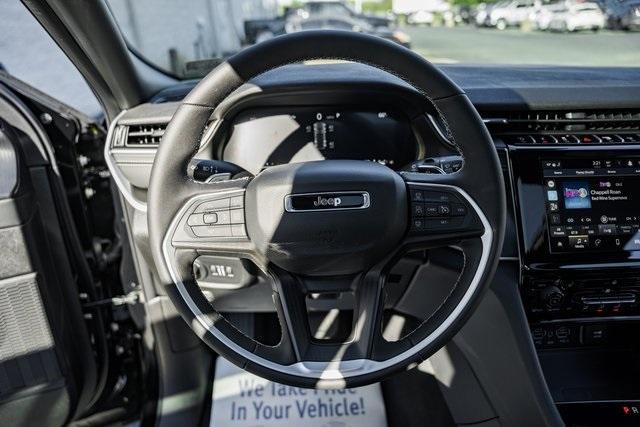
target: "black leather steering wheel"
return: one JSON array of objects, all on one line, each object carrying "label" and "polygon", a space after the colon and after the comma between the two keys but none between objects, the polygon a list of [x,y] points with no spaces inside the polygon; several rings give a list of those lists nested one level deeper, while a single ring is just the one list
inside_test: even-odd
[{"label": "black leather steering wheel", "polygon": [[[148,196],[148,224],[152,251],[158,273],[179,313],[212,349],[244,369],[274,381],[302,387],[333,388],[358,386],[376,382],[391,373],[430,356],[448,341],[465,322],[490,281],[500,256],[505,224],[505,193],[500,164],[492,141],[478,113],[460,88],[430,63],[410,50],[380,38],[351,32],[335,31],[311,31],[282,36],[243,50],[210,72],[187,96],[168,125],[154,161]],[[291,63],[320,58],[348,60],[368,64],[393,74],[414,86],[439,113],[453,142],[465,159],[461,171],[447,175],[396,172],[374,162],[331,160],[270,167],[255,176],[203,184],[188,179],[187,165],[198,149],[203,132],[215,107],[243,84],[261,73]],[[385,280],[390,264],[409,249],[450,245],[462,249],[465,264],[457,282],[442,305],[412,333],[397,342],[387,342],[380,333]],[[282,341],[273,347],[259,343],[240,332],[212,308],[193,278],[192,262],[200,254],[215,254],[250,259],[273,279],[273,294],[282,331]],[[355,300],[353,332],[346,342],[327,344],[315,342],[309,334],[304,295],[338,290],[352,290]],[[426,200],[448,204],[456,209],[449,218],[413,220],[411,212]],[[202,223],[205,212],[224,219],[216,225]]]}]

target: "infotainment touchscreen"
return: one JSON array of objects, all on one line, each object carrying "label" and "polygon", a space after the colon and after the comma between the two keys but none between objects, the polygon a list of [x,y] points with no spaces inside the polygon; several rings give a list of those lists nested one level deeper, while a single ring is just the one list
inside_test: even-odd
[{"label": "infotainment touchscreen", "polygon": [[558,160],[542,160],[543,183],[550,247],[551,253],[570,252],[579,252],[636,251],[640,250],[640,159],[604,159],[565,158]]}]

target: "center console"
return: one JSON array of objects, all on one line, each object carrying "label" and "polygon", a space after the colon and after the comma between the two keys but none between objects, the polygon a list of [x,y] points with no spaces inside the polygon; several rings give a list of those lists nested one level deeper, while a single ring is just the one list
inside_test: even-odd
[{"label": "center console", "polygon": [[512,153],[512,168],[516,184],[517,202],[519,208],[521,249],[523,257],[523,295],[531,320],[552,320],[589,317],[628,316],[640,316],[640,193],[640,153],[610,150],[520,150]]},{"label": "center console", "polygon": [[533,339],[551,392],[562,413],[570,413],[573,420],[582,412],[587,414],[596,404],[609,408],[599,413],[624,417],[624,410],[640,400],[640,281],[640,152],[626,147],[569,147],[556,146],[543,148],[525,147],[509,147],[511,177],[514,187],[521,266],[520,288]]}]

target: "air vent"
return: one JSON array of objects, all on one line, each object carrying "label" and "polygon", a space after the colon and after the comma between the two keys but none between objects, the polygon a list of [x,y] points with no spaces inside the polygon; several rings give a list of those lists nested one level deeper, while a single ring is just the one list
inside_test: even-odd
[{"label": "air vent", "polygon": [[156,147],[158,146],[166,128],[166,124],[159,124],[143,124],[121,125],[117,127],[115,131],[113,147],[128,147],[137,148]]},{"label": "air vent", "polygon": [[496,112],[484,114],[485,122],[493,135],[501,138],[511,144],[640,144],[640,110],[605,110],[603,111],[537,111],[515,112]]}]

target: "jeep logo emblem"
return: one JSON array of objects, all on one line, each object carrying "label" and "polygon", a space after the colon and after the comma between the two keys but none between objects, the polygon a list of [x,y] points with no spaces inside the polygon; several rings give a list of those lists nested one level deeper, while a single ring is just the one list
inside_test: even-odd
[{"label": "jeep logo emblem", "polygon": [[317,207],[324,206],[331,206],[338,207],[342,202],[341,198],[339,197],[331,198],[333,197],[327,198],[326,198],[319,196],[318,195],[317,200],[313,201],[313,205]]},{"label": "jeep logo emblem", "polygon": [[370,197],[368,192],[360,191],[346,191],[348,192],[291,194],[285,197],[285,211],[290,212],[320,211],[337,210],[360,209],[367,209],[370,205]]}]

